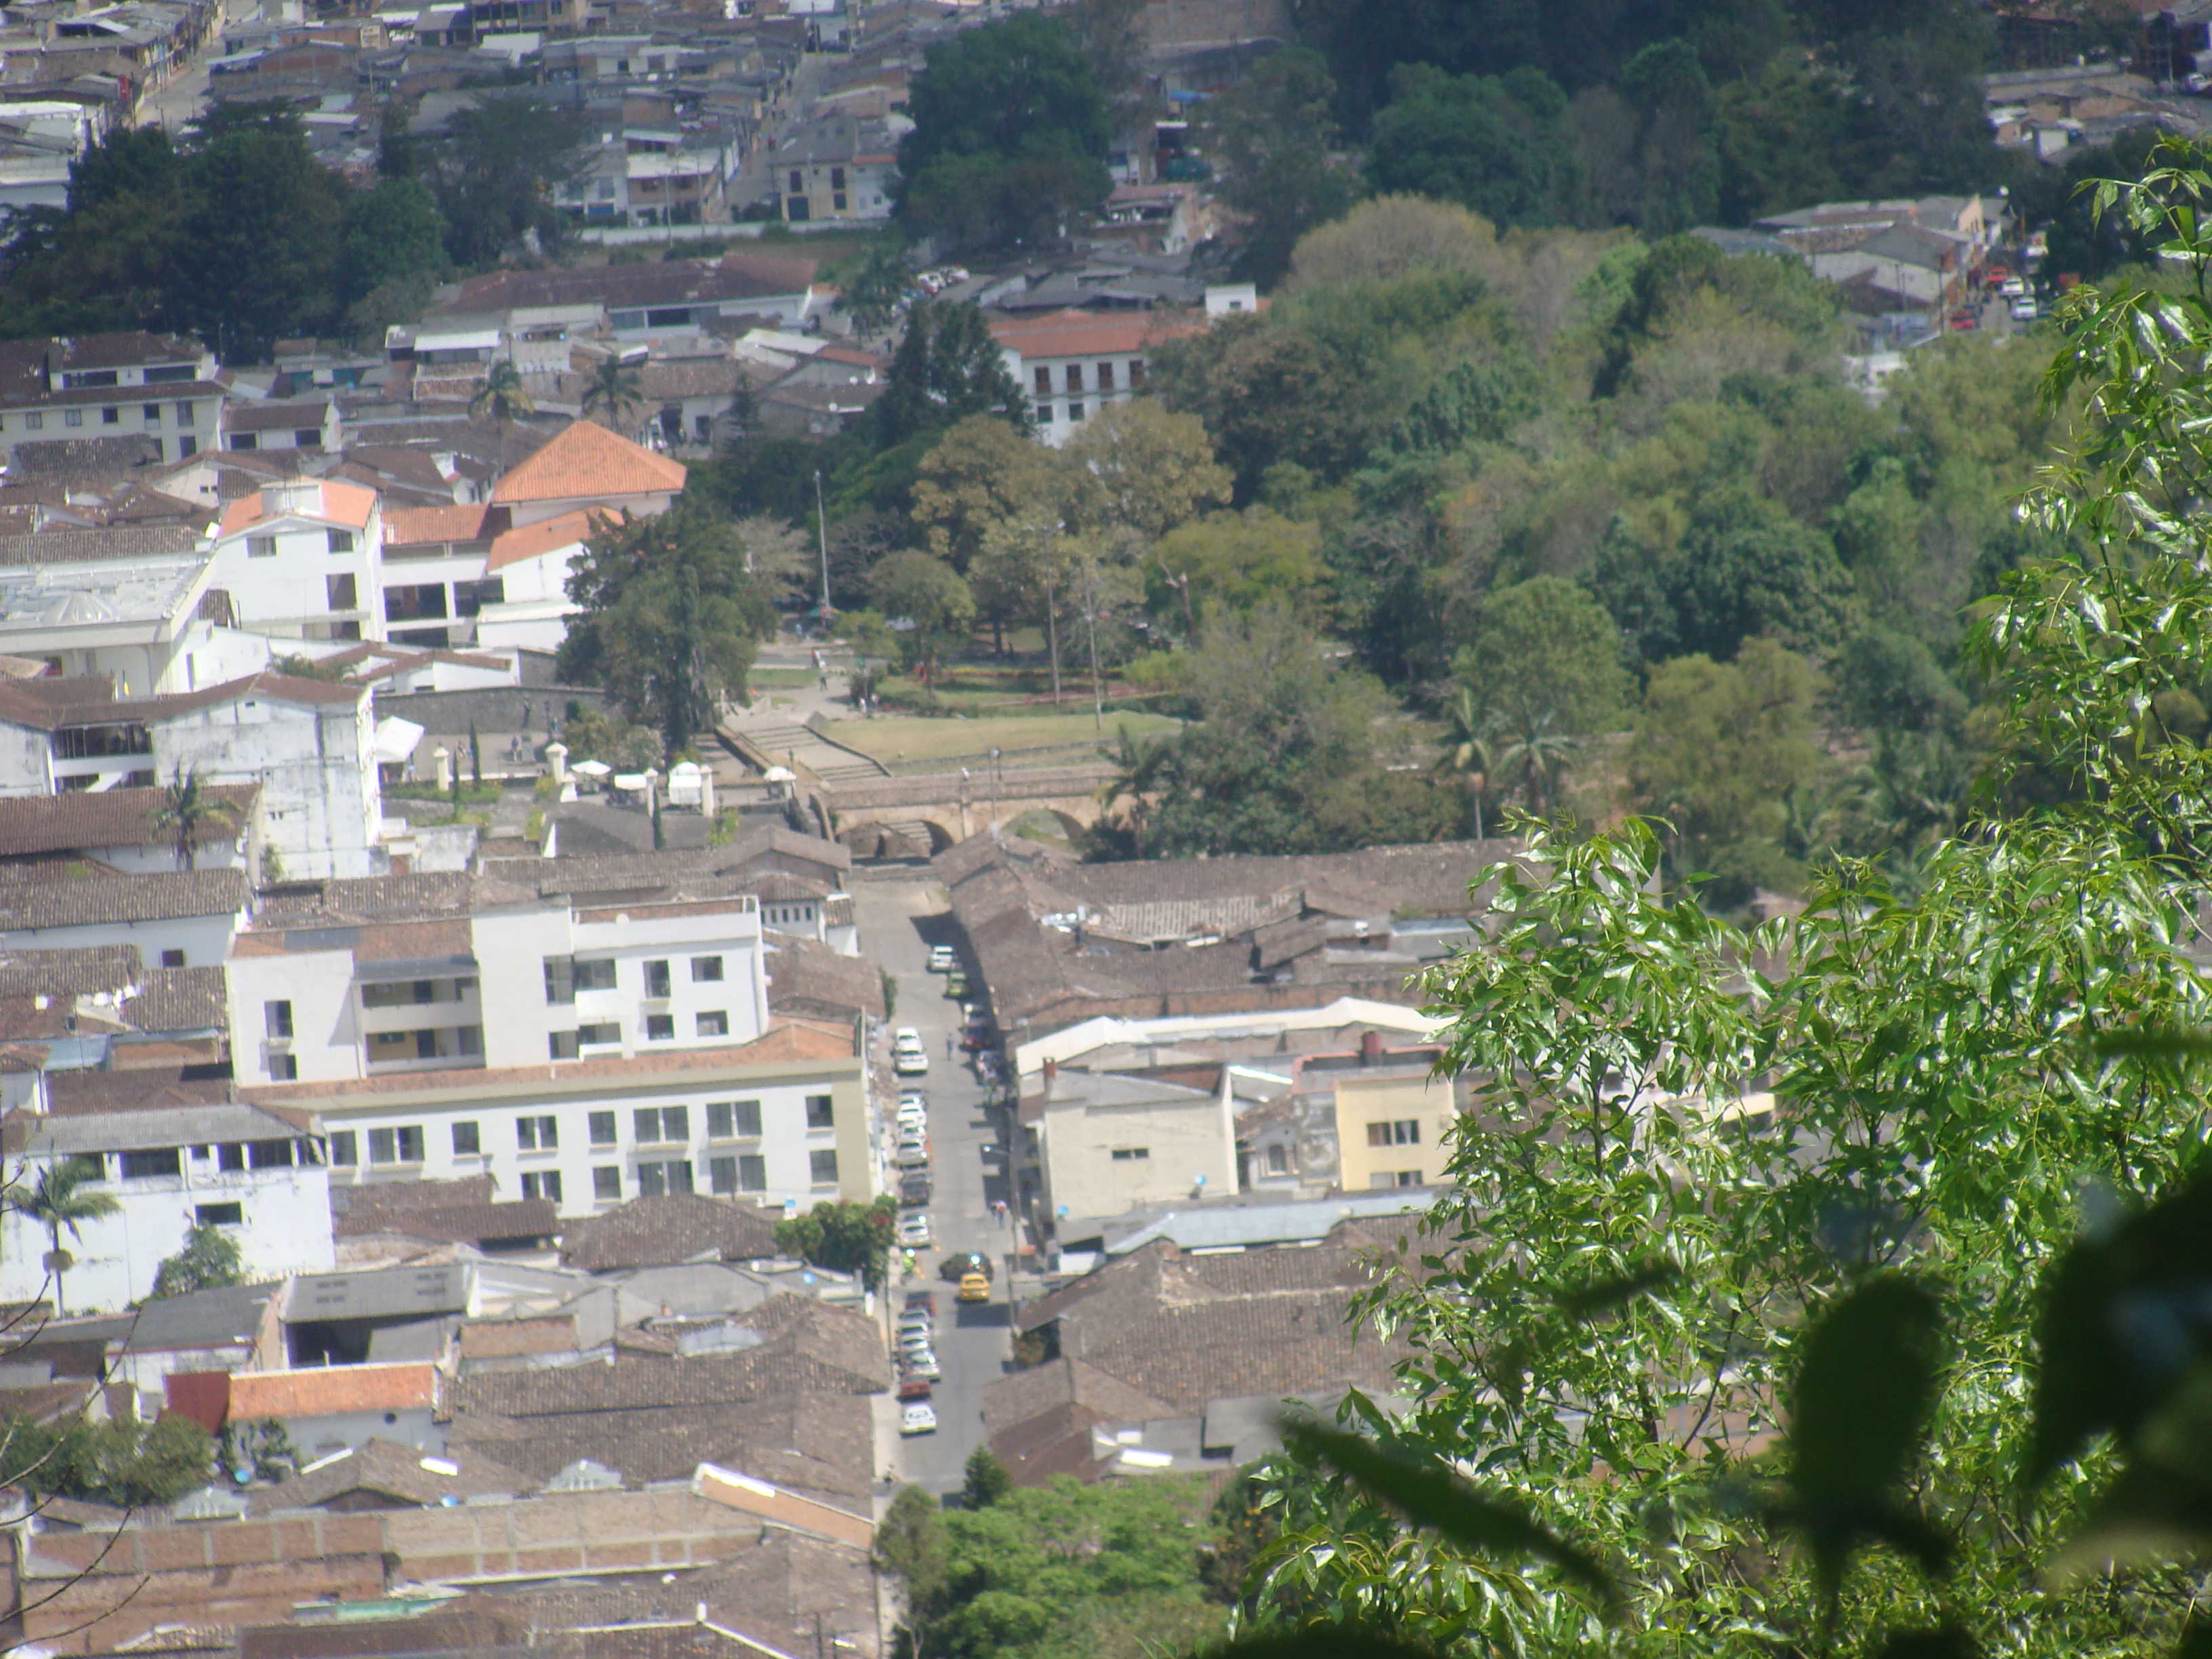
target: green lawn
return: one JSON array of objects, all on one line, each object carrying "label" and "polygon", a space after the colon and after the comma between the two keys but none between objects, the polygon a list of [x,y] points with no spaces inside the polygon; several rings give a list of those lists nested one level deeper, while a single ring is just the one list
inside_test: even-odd
[{"label": "green lawn", "polygon": [[1000,749],[1010,763],[1026,759],[1013,751],[1057,745],[1110,745],[1122,730],[1137,736],[1176,730],[1179,722],[1162,715],[1115,711],[1108,713],[1104,731],[1097,730],[1089,708],[1054,715],[1050,713],[968,719],[880,716],[873,720],[841,720],[828,724],[826,736],[889,764],[987,755],[992,748]]}]

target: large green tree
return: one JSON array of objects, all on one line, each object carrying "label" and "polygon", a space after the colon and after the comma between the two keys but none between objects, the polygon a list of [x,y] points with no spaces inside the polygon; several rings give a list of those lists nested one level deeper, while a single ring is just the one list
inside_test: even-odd
[{"label": "large green tree", "polygon": [[1014,380],[978,306],[971,301],[918,305],[913,309],[890,367],[887,391],[871,412],[877,436],[885,447],[914,444],[969,416],[992,415],[1024,434],[1030,430],[1030,404]]},{"label": "large green tree", "polygon": [[1058,240],[1078,216],[1097,207],[1111,186],[1104,160],[1112,133],[1105,97],[1082,46],[1060,18],[1030,11],[957,33],[928,49],[922,71],[914,81],[908,104],[914,127],[900,142],[899,213],[910,231],[957,247],[1033,247]]},{"label": "large green tree", "polygon": [[1566,218],[1579,186],[1562,125],[1567,104],[1559,88],[1539,70],[1522,67],[1499,77],[1451,76],[1425,67],[1406,66],[1393,75],[1394,98],[1375,119],[1367,171],[1377,190],[1424,195],[1461,203],[1500,225],[1546,225]]},{"label": "large green tree", "polygon": [[672,754],[712,731],[717,699],[743,696],[759,641],[773,631],[775,617],[763,584],[752,574],[735,526],[716,507],[686,494],[666,513],[646,518],[602,516],[568,581],[568,597],[578,605],[561,650],[561,668],[573,684],[598,684],[613,694],[629,716],[656,729]]},{"label": "large green tree", "polygon": [[1358,199],[1362,187],[1358,173],[1331,157],[1337,134],[1331,106],[1336,91],[1323,59],[1313,51],[1294,48],[1273,54],[1229,88],[1199,106],[1198,136],[1214,172],[1214,193],[1247,220],[1235,267],[1238,275],[1272,287],[1287,270],[1292,250],[1307,231],[1337,218]]}]

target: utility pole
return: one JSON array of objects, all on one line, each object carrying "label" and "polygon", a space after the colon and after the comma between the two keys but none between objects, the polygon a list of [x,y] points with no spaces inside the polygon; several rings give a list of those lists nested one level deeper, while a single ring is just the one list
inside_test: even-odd
[{"label": "utility pole", "polygon": [[821,565],[821,591],[820,607],[823,628],[827,629],[831,613],[831,601],[829,563],[826,542],[826,517],[823,503],[822,475],[817,468],[813,474],[817,502],[817,536]]},{"label": "utility pole", "polygon": [[1094,721],[1096,729],[1103,731],[1103,687],[1100,675],[1096,626],[1097,616],[1096,560],[1086,551],[1084,566],[1086,599],[1085,612],[1089,635],[1089,656],[1094,696]]}]

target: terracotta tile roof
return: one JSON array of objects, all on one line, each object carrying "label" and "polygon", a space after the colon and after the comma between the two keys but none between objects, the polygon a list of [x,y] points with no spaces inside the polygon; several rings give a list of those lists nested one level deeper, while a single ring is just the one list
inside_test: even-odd
[{"label": "terracotta tile roof", "polygon": [[121,1013],[127,1023],[144,1032],[182,1032],[227,1028],[227,975],[221,966],[149,969],[137,977],[138,994],[122,1002]]},{"label": "terracotta tile roof", "polygon": [[441,1181],[425,1180],[386,1181],[360,1188],[334,1186],[330,1189],[333,1212],[343,1215],[368,1210],[401,1212],[461,1207],[493,1202],[496,1182],[490,1175],[476,1175]]},{"label": "terracotta tile roof", "polygon": [[439,1404],[439,1376],[435,1366],[425,1361],[398,1364],[345,1365],[295,1370],[234,1373],[231,1377],[228,1415],[231,1421],[342,1414],[357,1412],[431,1408]]},{"label": "terracotta tile roof", "polygon": [[573,1313],[537,1317],[465,1321],[460,1328],[459,1346],[463,1361],[569,1352],[577,1350],[580,1339]]},{"label": "terracotta tile roof", "polygon": [[844,956],[818,941],[793,935],[775,935],[770,941],[767,963],[769,1006],[775,1012],[826,1018],[851,1018],[863,1011],[879,1021],[885,1017],[880,975],[873,963],[863,957]]},{"label": "terracotta tile roof", "polygon": [[243,914],[251,897],[246,872],[236,868],[78,878],[52,882],[0,884],[0,931],[22,931]]},{"label": "terracotta tile roof", "polygon": [[230,501],[224,508],[219,532],[228,536],[265,519],[285,516],[299,516],[365,530],[379,501],[374,490],[357,485],[325,479],[314,482],[319,495],[319,503],[309,507],[272,511],[264,506],[264,492],[259,490]]},{"label": "terracotta tile roof", "polygon": [[1203,319],[1175,319],[1151,313],[1103,313],[1070,309],[1024,318],[991,317],[988,326],[993,337],[1000,345],[1016,350],[1026,359],[1087,356],[1137,355],[1170,338],[1204,330]]},{"label": "terracotta tile roof", "polygon": [[0,565],[19,566],[111,560],[134,560],[191,554],[198,550],[207,516],[204,512],[198,521],[121,523],[87,528],[52,527],[26,533],[0,535]]},{"label": "terracotta tile roof", "polygon": [[694,1194],[640,1197],[596,1215],[568,1223],[562,1236],[562,1261],[568,1267],[594,1272],[662,1266],[695,1260],[710,1252],[720,1261],[756,1261],[777,1255],[773,1236],[777,1216],[759,1206]]},{"label": "terracotta tile roof", "polygon": [[225,429],[252,431],[321,428],[327,416],[331,400],[326,397],[304,399],[233,400],[224,412]]},{"label": "terracotta tile roof", "polygon": [[399,1210],[355,1206],[334,1220],[333,1234],[338,1237],[396,1232],[431,1242],[481,1243],[489,1241],[555,1237],[562,1230],[556,1206],[548,1199],[526,1199],[517,1200]]},{"label": "terracotta tile roof", "polygon": [[581,544],[596,532],[595,521],[611,521],[613,515],[604,511],[582,507],[540,522],[505,531],[494,539],[485,562],[488,574],[521,562]]},{"label": "terracotta tile roof", "polygon": [[317,1100],[347,1103],[372,1097],[461,1089],[492,1089],[521,1085],[584,1086],[605,1081],[848,1059],[854,1057],[854,1037],[849,1030],[796,1019],[775,1021],[769,1031],[749,1044],[514,1066],[442,1070],[322,1083],[271,1084],[242,1090],[241,1097],[259,1103]]},{"label": "terracotta tile roof", "polygon": [[390,509],[385,517],[385,543],[387,547],[481,540],[496,535],[505,521],[505,515],[487,504],[472,504]]},{"label": "terracotta tile roof", "polygon": [[591,501],[642,495],[681,492],[688,469],[590,422],[578,420],[502,478],[492,497],[497,504],[560,501]]},{"label": "terracotta tile roof", "polygon": [[[157,826],[155,820],[167,801],[167,792],[160,787],[99,791],[84,790],[54,795],[0,799],[0,858],[52,851],[174,845],[174,830]],[[193,838],[198,843],[234,839],[243,831],[260,792],[258,784],[204,786],[203,794],[230,810],[228,823],[209,817],[196,826]]]},{"label": "terracotta tile roof", "polygon": [[16,998],[40,995],[64,996],[116,990],[138,981],[143,976],[142,958],[136,945],[0,951],[0,998]]},{"label": "terracotta tile roof", "polygon": [[427,1455],[418,1448],[373,1438],[362,1445],[323,1462],[270,1489],[257,1489],[252,1495],[252,1513],[320,1507],[351,1493],[367,1492],[421,1505],[433,1505],[447,1498],[527,1494],[536,1482],[472,1449],[454,1449],[441,1457]]},{"label": "terracotta tile roof", "polygon": [[99,1070],[83,1069],[54,1073],[49,1079],[50,1110],[55,1116],[137,1110],[199,1109],[228,1104],[232,1093],[227,1065],[155,1069]]}]

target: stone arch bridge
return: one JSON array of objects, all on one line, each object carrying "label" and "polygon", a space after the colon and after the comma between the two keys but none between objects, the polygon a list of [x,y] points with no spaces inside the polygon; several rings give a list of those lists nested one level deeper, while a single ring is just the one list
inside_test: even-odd
[{"label": "stone arch bridge", "polygon": [[1116,768],[1103,761],[1062,766],[1015,769],[982,768],[971,770],[823,781],[806,793],[808,805],[828,833],[848,847],[856,859],[927,856],[997,824],[1003,827],[1036,811],[1050,813],[1067,832],[1094,824],[1103,814],[1099,789],[1115,775]]}]

